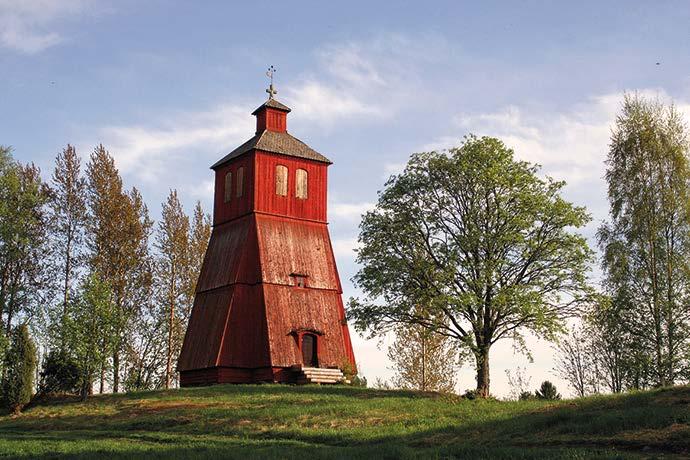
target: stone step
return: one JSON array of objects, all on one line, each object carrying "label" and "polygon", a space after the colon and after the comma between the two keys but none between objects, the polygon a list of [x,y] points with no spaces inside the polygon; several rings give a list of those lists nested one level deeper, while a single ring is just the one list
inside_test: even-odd
[{"label": "stone step", "polygon": [[301,384],[307,384],[311,383],[318,384],[336,384],[347,380],[340,369],[336,368],[303,367],[302,365],[292,365],[292,370],[297,373],[296,383]]},{"label": "stone step", "polygon": [[341,374],[311,374],[303,373],[298,375],[301,377],[306,378],[316,378],[335,379],[341,379],[346,378]]},{"label": "stone step", "polygon": [[298,369],[299,371],[306,372],[324,372],[337,373],[341,373],[343,372],[339,369],[335,368],[301,368],[303,369]]},{"label": "stone step", "polygon": [[297,380],[298,385],[299,384],[307,384],[311,383],[328,384],[336,384],[342,381],[341,379],[303,379],[301,378]]},{"label": "stone step", "polygon": [[312,371],[304,371],[300,373],[304,375],[323,376],[330,376],[339,377],[343,376],[342,372],[332,372]]}]

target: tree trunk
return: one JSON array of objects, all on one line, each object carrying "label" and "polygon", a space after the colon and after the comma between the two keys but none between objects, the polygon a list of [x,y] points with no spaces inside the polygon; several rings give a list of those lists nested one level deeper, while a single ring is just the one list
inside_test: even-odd
[{"label": "tree trunk", "polygon": [[172,346],[173,334],[174,312],[174,302],[171,302],[170,307],[169,323],[168,340],[168,344],[166,364],[166,375],[165,388],[169,390],[171,382]]},{"label": "tree trunk", "polygon": [[477,395],[482,398],[488,398],[490,394],[490,378],[489,355],[490,346],[486,345],[481,345],[475,353],[477,376],[476,375],[477,385],[476,389],[477,391]]},{"label": "tree trunk", "polygon": [[113,393],[118,393],[119,391],[120,358],[119,353],[119,344],[118,344],[113,354]]},{"label": "tree trunk", "polygon": [[104,393],[105,379],[105,360],[102,360],[101,365],[100,381],[99,390],[99,394],[103,394]]}]

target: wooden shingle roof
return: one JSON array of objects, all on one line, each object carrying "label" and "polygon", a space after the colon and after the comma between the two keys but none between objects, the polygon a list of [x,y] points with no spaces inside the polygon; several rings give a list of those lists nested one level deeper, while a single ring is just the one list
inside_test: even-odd
[{"label": "wooden shingle roof", "polygon": [[252,112],[252,115],[256,115],[259,111],[266,107],[275,109],[290,113],[291,109],[289,107],[276,100],[270,97],[267,101]]},{"label": "wooden shingle roof", "polygon": [[331,164],[331,160],[314,150],[305,143],[285,132],[279,132],[264,130],[256,135],[211,166],[211,169],[215,169],[229,161],[253,149],[321,162]]}]

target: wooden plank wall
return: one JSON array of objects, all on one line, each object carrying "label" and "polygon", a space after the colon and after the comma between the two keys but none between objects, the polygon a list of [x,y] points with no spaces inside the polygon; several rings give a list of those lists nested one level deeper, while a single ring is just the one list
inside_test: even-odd
[{"label": "wooden plank wall", "polygon": [[[239,157],[215,171],[215,184],[214,203],[213,224],[218,225],[253,211],[254,187],[254,168],[253,153],[249,153]],[[233,184],[230,201],[226,203],[224,199],[225,180],[225,176],[228,171],[233,173],[232,185]],[[237,171],[240,166],[244,168],[243,176],[244,188],[243,196],[239,197],[236,196],[236,185]]]},{"label": "wooden plank wall", "polygon": [[[327,164],[272,153],[256,151],[255,192],[254,209],[259,212],[290,217],[326,222],[327,218]],[[288,192],[286,197],[276,194],[275,174],[277,165],[285,165],[288,169]],[[307,171],[309,192],[307,199],[296,198],[296,172],[298,168]]]}]

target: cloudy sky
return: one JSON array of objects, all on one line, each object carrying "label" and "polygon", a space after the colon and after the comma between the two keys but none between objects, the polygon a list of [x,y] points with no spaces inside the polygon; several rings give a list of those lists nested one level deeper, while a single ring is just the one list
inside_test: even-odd
[{"label": "cloudy sky", "polygon": [[[357,268],[354,262],[359,216],[372,206],[386,177],[400,170],[411,153],[454,146],[466,133],[499,136],[522,158],[543,165],[543,173],[567,181],[566,198],[589,208],[595,220],[585,231],[590,238],[607,212],[603,167],[610,130],[624,92],[636,91],[676,103],[690,121],[690,3],[683,1],[535,2],[357,2],[215,2],[48,0],[0,0],[0,144],[12,145],[19,160],[36,162],[48,177],[54,157],[69,141],[86,157],[97,143],[103,143],[115,158],[128,186],[140,187],[155,217],[169,189],[178,189],[189,211],[198,198],[210,210],[212,177],[208,166],[254,134],[253,109],[265,100],[266,66],[275,64],[278,99],[290,106],[289,131],[335,161],[330,170],[330,227],[346,298],[356,294],[349,280]],[[534,362],[515,354],[509,342],[493,348],[492,379],[494,393],[504,395],[509,391],[504,370],[525,366],[534,386],[548,378],[565,387],[553,374],[553,350],[549,344],[530,339]],[[391,376],[384,343],[355,338],[355,353],[364,375],[371,380]],[[460,373],[460,391],[475,385],[470,368]]]}]

